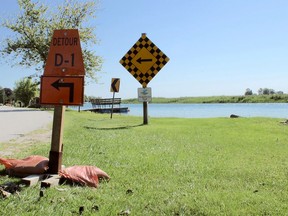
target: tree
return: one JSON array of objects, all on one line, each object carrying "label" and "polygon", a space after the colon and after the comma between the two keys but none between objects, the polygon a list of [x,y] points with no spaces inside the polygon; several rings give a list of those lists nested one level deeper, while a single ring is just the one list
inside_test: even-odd
[{"label": "tree", "polygon": [[9,104],[13,99],[13,91],[9,88],[1,88],[0,86],[0,103],[3,103],[4,104],[8,102]]},{"label": "tree", "polygon": [[23,102],[26,106],[28,106],[31,99],[36,96],[37,90],[37,85],[34,85],[36,84],[32,82],[31,78],[25,78],[18,81],[16,82],[14,91],[15,99],[15,100],[19,100]]},{"label": "tree", "polygon": [[249,88],[247,88],[245,92],[245,95],[252,95],[253,93],[251,89]]},{"label": "tree", "polygon": [[29,0],[17,0],[20,7],[20,13],[16,19],[8,19],[3,22],[1,26],[8,28],[15,34],[15,38],[7,38],[4,46],[1,50],[2,55],[5,57],[11,56],[15,63],[23,66],[34,67],[38,72],[32,76],[38,77],[38,73],[43,71],[48,54],[51,38],[55,29],[78,29],[79,31],[85,68],[87,77],[95,81],[97,80],[95,73],[101,69],[102,61],[101,57],[95,55],[93,51],[89,50],[92,44],[96,44],[97,42],[95,34],[93,32],[95,28],[93,27],[88,27],[84,24],[88,21],[88,18],[95,18],[96,6],[95,1],[83,3],[79,3],[75,0],[65,0],[64,4],[58,7],[56,11],[48,11],[48,6]]},{"label": "tree", "polygon": [[275,94],[275,90],[273,89],[269,89],[269,95],[274,94]]},{"label": "tree", "polygon": [[276,91],[273,89],[264,88],[260,88],[258,91],[258,94],[261,95],[271,95],[275,94]]}]

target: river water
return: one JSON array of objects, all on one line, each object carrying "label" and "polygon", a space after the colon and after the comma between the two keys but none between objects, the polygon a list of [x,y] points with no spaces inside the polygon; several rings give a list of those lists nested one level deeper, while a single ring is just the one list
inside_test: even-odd
[{"label": "river water", "polygon": [[[233,104],[229,103],[221,104],[155,104],[151,103],[153,104],[148,104],[148,116],[153,117],[169,117],[192,118],[201,118],[224,117],[229,117],[232,113],[243,117],[263,117],[288,118],[288,103],[246,103],[242,104],[238,103]],[[126,114],[122,115],[139,116],[143,116],[143,104],[121,104],[121,107],[128,107],[130,111]],[[88,109],[92,107],[90,103],[86,103],[81,109],[82,110]]]}]

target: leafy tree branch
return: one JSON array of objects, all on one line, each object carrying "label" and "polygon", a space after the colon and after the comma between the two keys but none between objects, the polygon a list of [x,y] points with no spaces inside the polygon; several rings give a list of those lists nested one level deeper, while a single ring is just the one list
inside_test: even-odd
[{"label": "leafy tree branch", "polygon": [[79,3],[75,0],[70,1],[66,0],[64,4],[57,7],[57,10],[53,11],[49,10],[48,6],[29,0],[17,0],[20,8],[20,14],[14,19],[7,19],[2,22],[2,26],[12,31],[14,36],[6,39],[4,43],[4,47],[1,48],[1,53],[3,57],[11,57],[13,64],[22,66],[35,67],[37,72],[36,74],[37,78],[43,71],[48,54],[51,38],[55,29],[78,29],[79,31],[82,48],[84,63],[87,77],[94,81],[98,80],[95,74],[101,70],[102,62],[102,58],[96,55],[90,48],[98,42],[97,38],[94,33],[95,27],[88,26],[87,23],[91,18],[96,18],[95,13],[98,5],[94,1]]}]

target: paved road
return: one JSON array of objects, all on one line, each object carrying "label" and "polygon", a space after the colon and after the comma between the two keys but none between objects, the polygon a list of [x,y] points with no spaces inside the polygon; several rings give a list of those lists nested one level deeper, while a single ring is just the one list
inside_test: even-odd
[{"label": "paved road", "polygon": [[43,128],[47,128],[48,124],[53,121],[53,114],[46,111],[43,111],[25,108],[16,108],[4,106],[0,106],[0,143],[11,140],[30,132],[36,130]]}]

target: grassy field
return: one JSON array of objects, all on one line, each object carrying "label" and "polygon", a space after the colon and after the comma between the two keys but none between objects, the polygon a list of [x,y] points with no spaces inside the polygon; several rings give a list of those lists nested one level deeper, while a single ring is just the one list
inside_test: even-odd
[{"label": "grassy field", "polygon": [[[114,115],[112,120],[109,115],[100,115],[92,113],[68,111],[65,116],[64,147],[63,163],[67,166],[76,165],[95,165],[107,172],[111,177],[110,182],[102,182],[97,190],[86,187],[63,185],[44,190],[44,197],[39,198],[40,186],[23,189],[19,194],[0,201],[0,215],[78,215],[80,205],[84,207],[83,215],[126,215],[152,215],[285,215],[288,211],[288,160],[287,156],[288,148],[288,126],[279,123],[281,119],[263,118],[240,118],[236,119],[224,118],[197,119],[159,118],[149,118],[149,125],[142,125],[143,118]],[[33,154],[47,156],[50,149],[50,143],[39,143],[16,155],[21,158]],[[1,183],[11,181],[7,176],[0,176]]]}]

